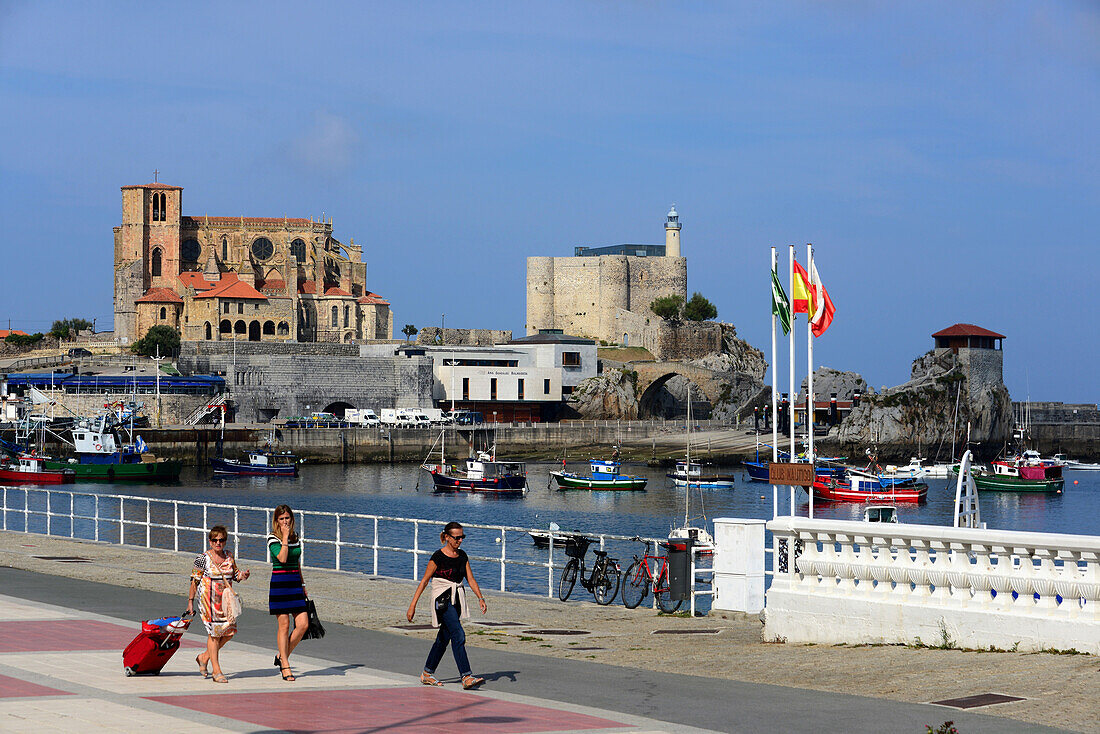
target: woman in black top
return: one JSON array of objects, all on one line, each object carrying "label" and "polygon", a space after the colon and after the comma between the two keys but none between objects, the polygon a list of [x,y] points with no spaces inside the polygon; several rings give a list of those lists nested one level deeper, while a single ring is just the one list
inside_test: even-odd
[{"label": "woman in black top", "polygon": [[413,621],[416,606],[422,593],[431,581],[432,624],[440,629],[427,658],[420,680],[427,685],[442,686],[434,673],[449,643],[461,676],[463,688],[470,689],[485,683],[483,678],[473,676],[465,649],[465,634],[460,621],[470,617],[463,580],[467,580],[478,601],[482,614],[486,613],[487,605],[472,572],[467,555],[460,547],[465,535],[461,523],[449,522],[440,536],[443,546],[431,556],[424,575],[414,594],[406,615],[409,622]]}]

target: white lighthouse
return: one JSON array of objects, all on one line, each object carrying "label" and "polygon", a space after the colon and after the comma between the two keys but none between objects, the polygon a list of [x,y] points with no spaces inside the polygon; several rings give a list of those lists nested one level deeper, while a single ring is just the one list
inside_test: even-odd
[{"label": "white lighthouse", "polygon": [[674,203],[667,215],[665,227],[666,232],[665,257],[681,257],[680,242],[680,233],[681,225],[678,218]]}]

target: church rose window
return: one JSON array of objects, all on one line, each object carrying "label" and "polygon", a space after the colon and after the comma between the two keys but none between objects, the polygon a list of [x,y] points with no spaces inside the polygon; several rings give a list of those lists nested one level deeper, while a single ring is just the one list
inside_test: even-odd
[{"label": "church rose window", "polygon": [[300,238],[292,241],[290,249],[292,255],[296,258],[299,264],[304,263],[306,259],[306,246],[304,241]]},{"label": "church rose window", "polygon": [[185,261],[193,262],[198,261],[201,254],[201,245],[195,238],[190,238],[181,243],[181,258]]},{"label": "church rose window", "polygon": [[268,260],[274,254],[274,247],[270,240],[265,237],[259,237],[252,243],[251,250],[253,255],[257,260],[264,261]]}]

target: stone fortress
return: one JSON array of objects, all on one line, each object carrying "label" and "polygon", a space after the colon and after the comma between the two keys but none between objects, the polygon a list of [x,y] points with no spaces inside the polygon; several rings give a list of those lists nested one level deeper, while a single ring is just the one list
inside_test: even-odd
[{"label": "stone fortress", "polygon": [[599,248],[577,248],[573,257],[527,257],[526,291],[527,295],[526,334],[531,335],[543,330],[559,330],[568,334],[626,346],[647,346],[658,338],[659,318],[649,309],[653,299],[676,294],[687,299],[687,259],[681,256],[679,216],[673,205],[665,224],[665,245],[621,245]]},{"label": "stone fortress", "polygon": [[366,270],[360,245],[342,243],[332,236],[332,222],[293,218],[183,216],[181,187],[155,183],[122,187],[122,224],[114,229],[114,285],[115,337],[132,343],[154,325],[176,327],[184,341],[321,342],[351,343],[392,338],[393,318],[388,301],[366,289]]}]

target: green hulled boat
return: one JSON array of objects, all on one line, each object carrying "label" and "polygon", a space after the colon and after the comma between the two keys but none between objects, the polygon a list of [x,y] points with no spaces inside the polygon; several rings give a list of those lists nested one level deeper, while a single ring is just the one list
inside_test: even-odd
[{"label": "green hulled boat", "polygon": [[564,471],[550,473],[557,483],[559,489],[620,490],[632,491],[644,490],[648,481],[646,477],[622,475],[618,473],[620,463],[616,461],[590,460],[591,475],[587,476]]},{"label": "green hulled boat", "polygon": [[972,475],[978,490],[988,491],[1061,493],[1064,488],[1064,480],[1061,466],[1048,464],[1042,461],[1036,451],[1026,451],[1022,454],[1008,459],[991,462],[992,470],[973,471]]},{"label": "green hulled boat", "polygon": [[72,430],[75,457],[65,460],[48,460],[45,467],[54,471],[66,469],[74,471],[76,481],[169,481],[178,479],[182,469],[182,462],[157,458],[148,453],[140,436],[133,444],[120,441],[119,424],[108,414],[91,419],[80,419]]}]

